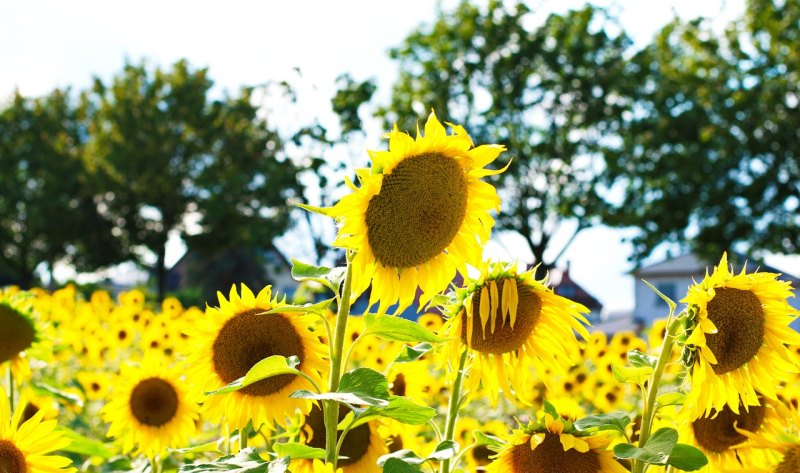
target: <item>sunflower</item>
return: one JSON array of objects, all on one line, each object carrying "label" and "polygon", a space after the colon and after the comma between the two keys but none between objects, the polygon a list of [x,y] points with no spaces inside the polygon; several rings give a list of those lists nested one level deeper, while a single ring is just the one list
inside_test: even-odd
[{"label": "sunflower", "polygon": [[480,179],[503,171],[487,170],[483,167],[494,161],[505,148],[498,145],[473,146],[472,140],[463,127],[449,124],[453,134],[449,135],[432,111],[424,127],[424,137],[418,130],[416,140],[395,127],[389,135],[389,151],[369,151],[372,162],[371,169],[358,169],[356,173],[361,185],[357,187],[348,180],[347,185],[354,191],[323,212],[342,223],[334,246],[358,251],[352,261],[353,274],[352,297],[356,298],[372,283],[370,305],[380,301],[379,312],[383,313],[392,305],[399,301],[398,313],[410,306],[416,295],[417,287],[421,288],[420,306],[424,306],[431,298],[451,284],[457,270],[466,275],[466,263],[478,265],[482,257],[482,246],[489,238],[495,220],[488,214],[491,209],[499,210],[500,200],[494,187]]},{"label": "sunflower", "polygon": [[785,344],[800,344],[800,335],[788,326],[799,314],[786,301],[792,294],[790,283],[777,280],[778,274],[757,272],[746,275],[744,267],[741,273],[734,275],[728,267],[727,257],[724,253],[712,275],[691,286],[682,302],[686,303],[695,324],[685,342],[687,355],[685,359],[693,359],[691,374],[691,389],[687,397],[686,407],[690,409],[693,417],[700,417],[701,413],[709,414],[711,410],[722,411],[726,404],[734,413],[738,413],[740,402],[748,406],[759,404],[756,385],[761,395],[775,399],[776,387],[781,380],[787,380],[798,371],[797,362]]},{"label": "sunflower", "polygon": [[[386,443],[380,435],[377,422],[373,421],[361,425],[349,431],[346,436],[341,448],[337,467],[342,469],[344,473],[363,473],[380,472],[381,468],[377,464],[378,458],[389,452]],[[326,448],[326,433],[324,422],[323,411],[315,404],[311,410],[305,417],[301,430],[301,441],[309,446],[322,449]],[[312,460],[293,460],[290,466],[290,470],[295,473],[317,473]],[[347,414],[347,408],[340,407],[339,412],[340,422]]]},{"label": "sunflower", "polygon": [[[19,408],[12,414],[10,410],[9,399],[5,390],[0,386],[0,472],[7,473],[45,473],[74,472],[76,468],[68,467],[73,461],[62,456],[48,455],[48,453],[68,446],[71,442],[55,430],[56,426],[56,420],[43,421],[44,412],[40,411],[27,420],[21,423],[25,409]],[[20,405],[26,405],[24,397]]]},{"label": "sunflower", "polygon": [[748,437],[773,438],[779,436],[786,421],[785,415],[786,409],[776,401],[763,398],[761,405],[753,406],[740,405],[737,414],[726,405],[719,411],[712,411],[710,415],[692,419],[690,411],[684,410],[679,414],[677,423],[681,437],[681,442],[693,445],[702,450],[709,460],[708,473],[721,472],[744,467],[755,467],[769,463],[770,452],[755,447],[747,443]]},{"label": "sunflower", "polygon": [[139,366],[123,365],[118,381],[110,400],[101,411],[104,420],[111,424],[107,435],[122,440],[124,453],[133,450],[150,458],[163,454],[169,448],[175,448],[187,445],[196,428],[195,422],[198,417],[198,404],[196,395],[187,387],[183,379],[181,368],[177,366],[169,367],[162,357],[154,355],[148,355]]},{"label": "sunflower", "polygon": [[21,381],[28,380],[31,376],[31,372],[27,357],[28,352],[41,342],[40,327],[35,323],[32,310],[33,300],[29,293],[6,290],[0,290],[0,368],[9,363],[11,373],[16,380]]},{"label": "sunflower", "polygon": [[[321,373],[327,368],[324,359],[326,348],[308,328],[315,320],[314,316],[285,313],[264,313],[274,308],[285,306],[285,302],[272,297],[271,287],[267,286],[256,295],[242,283],[240,296],[232,286],[228,299],[218,292],[220,308],[209,307],[191,337],[190,345],[194,351],[189,358],[191,380],[202,393],[221,388],[242,377],[258,362],[273,355],[296,356],[301,362],[295,367],[313,379],[318,385],[322,384]],[[256,430],[264,423],[271,427],[276,422],[284,425],[286,416],[293,416],[298,407],[306,414],[311,408],[311,401],[288,397],[293,391],[314,389],[308,381],[299,375],[284,374],[263,380],[232,393],[204,397],[203,406],[206,417],[215,421],[225,420],[232,429],[244,428],[251,419]]]},{"label": "sunflower", "polygon": [[568,472],[573,473],[629,473],[626,469],[614,459],[613,452],[606,449],[612,439],[602,434],[587,434],[576,431],[569,420],[545,414],[544,419],[537,424],[531,424],[515,431],[508,445],[501,450],[492,463],[485,470],[490,473]]},{"label": "sunflower", "polygon": [[589,311],[584,306],[557,295],[547,285],[547,281],[534,279],[533,270],[518,274],[514,265],[506,263],[486,263],[478,279],[451,294],[450,302],[443,307],[448,319],[442,330],[450,340],[450,359],[457,359],[463,346],[476,355],[468,381],[472,392],[476,392],[480,382],[492,404],[496,404],[500,388],[510,398],[514,392],[510,386],[532,386],[531,374],[527,367],[534,366],[539,374],[549,371],[564,376],[568,367],[579,360],[579,346],[575,332],[588,339],[589,335],[584,324],[589,324],[582,314]]}]

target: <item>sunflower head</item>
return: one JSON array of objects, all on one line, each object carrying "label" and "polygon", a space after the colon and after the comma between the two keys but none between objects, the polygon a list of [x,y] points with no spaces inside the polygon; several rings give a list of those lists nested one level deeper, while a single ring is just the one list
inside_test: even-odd
[{"label": "sunflower head", "polygon": [[687,407],[691,409],[694,417],[699,417],[701,413],[709,414],[712,409],[719,412],[726,405],[736,414],[741,403],[746,406],[758,405],[759,401],[755,389],[757,385],[761,395],[774,399],[777,395],[776,386],[800,369],[786,346],[800,343],[800,335],[788,326],[799,314],[786,301],[792,294],[790,283],[778,280],[778,274],[754,272],[748,275],[744,269],[735,275],[728,266],[727,258],[724,254],[719,265],[699,283],[692,285],[682,302],[687,303],[689,327],[685,336],[684,359],[692,367],[691,376],[692,388],[687,399]]},{"label": "sunflower head", "polygon": [[139,365],[124,365],[109,402],[103,407],[102,414],[105,421],[111,424],[107,435],[121,440],[125,453],[133,450],[150,458],[165,453],[168,448],[176,448],[187,444],[191,435],[195,432],[195,422],[198,417],[198,400],[196,395],[187,387],[180,368],[176,366],[170,367],[164,358],[150,353]]},{"label": "sunflower head", "polygon": [[499,452],[495,459],[487,468],[487,472],[496,473],[522,473],[544,471],[578,473],[626,473],[626,469],[614,459],[612,451],[606,449],[612,439],[604,435],[581,432],[576,429],[571,419],[564,418],[558,415],[554,407],[546,403],[545,414],[537,421],[533,421],[515,431],[508,445]]},{"label": "sunflower head", "polygon": [[29,311],[24,310],[19,304],[15,304],[10,301],[0,301],[0,365],[14,359],[33,346],[38,338],[38,332]]},{"label": "sunflower head", "polygon": [[442,330],[450,340],[450,356],[455,359],[464,347],[474,354],[477,361],[472,368],[476,370],[469,378],[473,392],[481,381],[491,401],[496,402],[499,389],[509,396],[514,392],[510,386],[532,386],[531,373],[525,369],[510,369],[506,367],[533,366],[538,373],[562,373],[578,360],[579,347],[576,332],[586,339],[590,337],[585,326],[588,322],[582,314],[589,311],[584,306],[557,295],[547,284],[547,280],[535,280],[534,269],[518,274],[515,265],[506,263],[485,263],[478,279],[470,280],[466,286],[451,293],[448,302],[442,307],[448,319]]},{"label": "sunflower head", "polygon": [[[291,313],[268,312],[286,305],[285,301],[272,297],[271,287],[264,288],[257,296],[243,284],[240,295],[233,286],[228,299],[219,294],[220,308],[207,308],[205,316],[191,334],[189,344],[194,350],[189,359],[191,377],[199,392],[208,392],[221,388],[242,377],[259,361],[274,355],[298,357],[299,361],[297,368],[321,384],[321,374],[325,369],[325,348],[316,334],[308,329],[315,321],[313,317]],[[251,419],[256,429],[265,423],[270,426],[276,421],[283,424],[286,416],[293,416],[297,407],[307,413],[310,408],[310,401],[289,398],[289,394],[300,389],[313,389],[308,381],[297,375],[286,374],[265,379],[232,393],[216,396],[207,396],[204,400],[204,409],[212,420],[225,420],[231,428],[244,428]]]},{"label": "sunflower head", "polygon": [[480,263],[483,245],[488,239],[494,220],[489,214],[490,210],[499,210],[500,201],[494,188],[480,179],[499,172],[483,169],[506,148],[496,145],[473,146],[472,140],[462,126],[452,125],[450,135],[432,112],[425,125],[423,134],[418,131],[415,139],[395,127],[389,134],[389,151],[370,151],[371,169],[360,169],[355,172],[361,184],[359,188],[347,181],[353,191],[325,213],[339,220],[341,227],[334,245],[357,251],[352,261],[354,269],[352,298],[356,298],[372,284],[370,304],[380,302],[379,312],[383,312],[399,301],[398,313],[414,301],[418,287],[422,289],[421,307],[451,282],[457,270],[466,275],[466,263],[476,265]]}]

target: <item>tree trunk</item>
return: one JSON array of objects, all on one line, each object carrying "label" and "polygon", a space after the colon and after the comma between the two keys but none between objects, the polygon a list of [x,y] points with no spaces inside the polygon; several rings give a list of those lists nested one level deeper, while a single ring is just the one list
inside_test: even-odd
[{"label": "tree trunk", "polygon": [[156,266],[156,275],[157,295],[159,303],[163,301],[165,296],[166,274],[165,259],[166,247],[166,243],[165,241],[160,244]]}]

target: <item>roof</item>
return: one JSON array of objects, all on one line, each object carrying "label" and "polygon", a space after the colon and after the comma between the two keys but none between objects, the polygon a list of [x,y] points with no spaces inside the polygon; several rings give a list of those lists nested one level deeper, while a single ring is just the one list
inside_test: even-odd
[{"label": "roof", "polygon": [[592,310],[602,310],[603,306],[601,302],[572,280],[569,274],[569,266],[563,270],[560,282],[553,287],[554,292],[559,295],[581,304]]},{"label": "roof", "polygon": [[[694,253],[688,253],[643,267],[633,272],[634,276],[640,279],[658,277],[690,277],[694,276],[703,277],[707,270],[711,271],[716,262],[707,262]],[[740,253],[729,253],[729,259],[736,272],[741,271],[743,262],[748,274],[756,271],[782,274],[780,279],[795,283],[800,281],[797,277],[765,264],[760,264]]]}]

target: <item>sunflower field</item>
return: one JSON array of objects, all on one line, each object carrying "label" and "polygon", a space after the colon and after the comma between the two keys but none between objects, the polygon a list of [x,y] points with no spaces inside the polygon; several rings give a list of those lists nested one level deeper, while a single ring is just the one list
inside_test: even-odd
[{"label": "sunflower field", "polygon": [[[72,285],[55,291],[3,288],[0,297],[0,473],[115,472],[240,472],[347,473],[492,472],[497,473],[800,472],[800,335],[789,326],[799,314],[787,303],[794,290],[775,273],[734,271],[725,257],[676,302],[662,295],[664,317],[642,334],[592,332],[583,306],[555,293],[546,280],[512,262],[483,260],[483,248],[490,236],[501,198],[485,177],[505,171],[491,165],[506,148],[490,144],[475,145],[463,126],[442,124],[433,112],[415,138],[395,127],[388,135],[388,150],[369,152],[372,167],[354,170],[359,182],[347,182],[351,192],[330,208],[299,206],[333,219],[339,226],[334,246],[346,251],[346,266],[328,269],[295,261],[291,276],[318,291],[312,300],[290,300],[270,287],[250,288],[242,284],[219,293],[216,306],[184,307],[173,297],[156,306],[137,289],[122,293],[115,299],[103,290],[82,298]],[[368,292],[370,309],[362,316],[350,315],[351,303]],[[415,302],[423,310],[416,322],[396,316]]]}]

